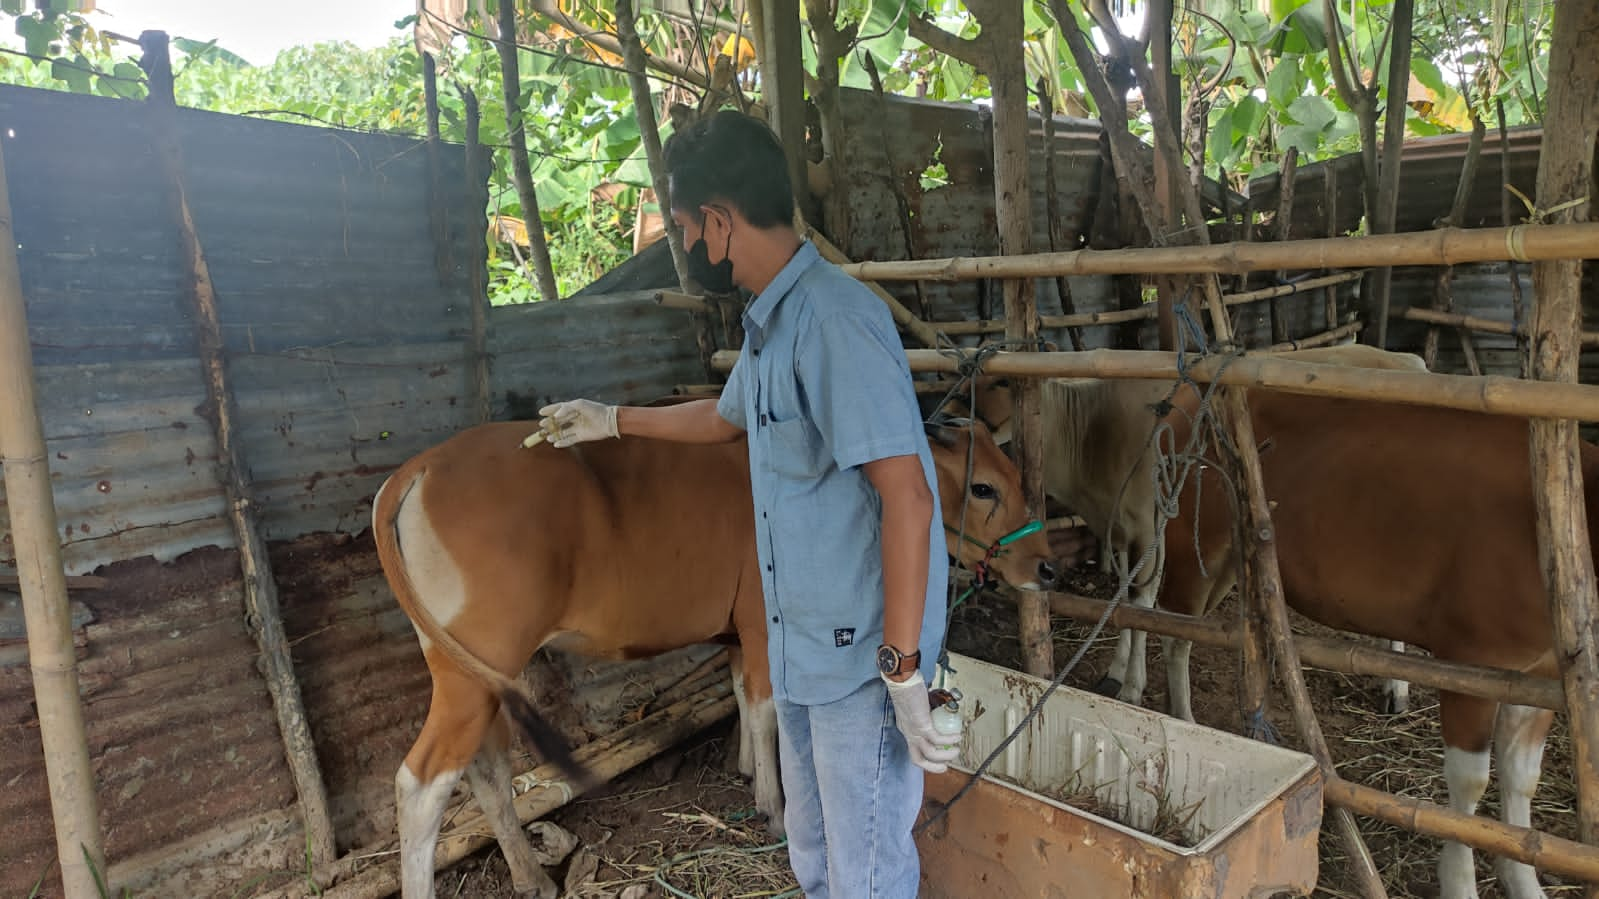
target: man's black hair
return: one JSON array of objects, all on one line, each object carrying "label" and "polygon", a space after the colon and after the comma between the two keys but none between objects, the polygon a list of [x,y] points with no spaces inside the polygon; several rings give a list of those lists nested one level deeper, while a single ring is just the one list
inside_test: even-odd
[{"label": "man's black hair", "polygon": [[671,206],[693,215],[696,222],[704,216],[699,206],[721,204],[737,209],[754,227],[768,228],[791,223],[794,215],[792,186],[783,149],[775,135],[763,121],[733,109],[723,109],[674,134],[664,146],[665,165],[670,178]]}]

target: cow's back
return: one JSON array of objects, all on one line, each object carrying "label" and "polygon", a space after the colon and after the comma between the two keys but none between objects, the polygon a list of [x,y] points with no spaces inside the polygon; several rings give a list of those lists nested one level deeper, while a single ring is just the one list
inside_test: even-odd
[{"label": "cow's back", "polygon": [[411,460],[392,480],[420,471],[422,501],[438,541],[462,573],[471,596],[495,596],[496,601],[471,604],[464,613],[484,620],[463,625],[491,627],[498,603],[532,604],[534,615],[518,615],[535,643],[554,632],[556,646],[600,657],[636,658],[728,634],[738,583],[754,573],[754,543],[747,456],[743,441],[718,445],[695,445],[631,438],[587,443],[568,449],[520,446],[523,438],[538,427],[532,422],[501,422],[471,428]]}]

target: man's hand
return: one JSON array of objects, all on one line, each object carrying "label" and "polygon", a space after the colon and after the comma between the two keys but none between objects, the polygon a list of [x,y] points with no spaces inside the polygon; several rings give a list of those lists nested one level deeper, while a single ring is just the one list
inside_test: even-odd
[{"label": "man's hand", "polygon": [[547,439],[557,448],[565,448],[578,443],[619,437],[616,406],[601,404],[584,398],[545,406],[540,411],[539,429],[522,441],[524,447],[531,447]]},{"label": "man's hand", "polygon": [[913,763],[927,772],[937,774],[947,770],[947,765],[959,758],[959,746],[945,743],[948,738],[941,735],[933,728],[928,690],[922,674],[918,671],[900,683],[884,677],[895,712],[896,725],[906,740]]}]

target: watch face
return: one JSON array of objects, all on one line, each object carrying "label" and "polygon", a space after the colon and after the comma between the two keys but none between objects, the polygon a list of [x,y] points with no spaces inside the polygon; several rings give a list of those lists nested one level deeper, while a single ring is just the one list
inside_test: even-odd
[{"label": "watch face", "polygon": [[881,672],[885,674],[894,674],[899,666],[899,654],[891,646],[880,646],[877,652],[877,663]]}]

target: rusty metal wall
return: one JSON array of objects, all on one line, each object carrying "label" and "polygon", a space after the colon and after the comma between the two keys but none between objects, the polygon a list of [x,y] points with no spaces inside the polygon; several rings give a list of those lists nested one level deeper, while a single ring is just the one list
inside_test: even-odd
[{"label": "rusty metal wall", "polygon": [[[272,709],[244,623],[238,560],[214,469],[216,455],[182,282],[177,239],[139,103],[0,86],[0,123],[58,516],[69,574],[100,573],[110,585],[72,596],[89,732],[114,871],[170,869],[165,895],[213,895],[184,878],[247,875],[252,869],[221,870],[213,856],[224,847],[255,847],[257,861],[296,867],[293,796]],[[392,836],[393,774],[426,712],[428,681],[414,634],[381,578],[367,531],[371,498],[388,470],[470,423],[468,248],[485,233],[486,185],[466,185],[463,147],[442,148],[450,263],[441,279],[429,228],[426,154],[421,141],[181,110],[178,119],[190,200],[216,288],[248,467],[343,848]],[[705,378],[688,317],[636,296],[490,311],[492,404],[496,418],[511,415],[519,395],[646,399]],[[12,597],[0,593],[0,782],[10,786],[0,803],[0,895],[25,895],[53,858],[53,840],[23,638]],[[620,667],[567,665],[579,723],[601,730],[633,693],[671,680],[710,652],[702,648]],[[15,564],[4,497],[0,490],[0,572]]]}]

